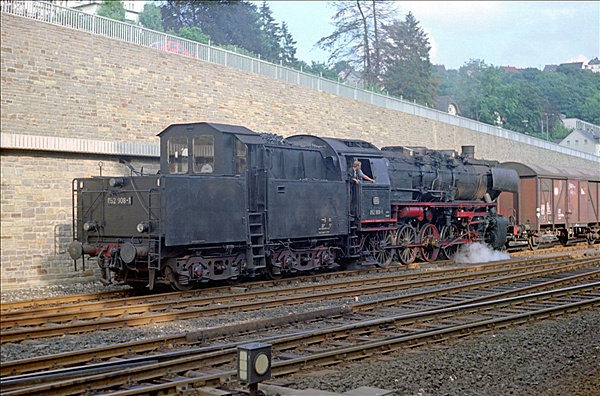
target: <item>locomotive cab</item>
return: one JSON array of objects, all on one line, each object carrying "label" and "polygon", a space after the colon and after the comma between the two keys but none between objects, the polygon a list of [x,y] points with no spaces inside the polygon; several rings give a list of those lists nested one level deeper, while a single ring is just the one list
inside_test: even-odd
[{"label": "locomotive cab", "polygon": [[159,134],[161,141],[161,174],[168,175],[221,175],[240,176],[246,168],[248,159],[248,144],[264,144],[260,136],[246,128],[238,126],[204,123],[194,123],[192,124],[179,124],[171,125]]}]

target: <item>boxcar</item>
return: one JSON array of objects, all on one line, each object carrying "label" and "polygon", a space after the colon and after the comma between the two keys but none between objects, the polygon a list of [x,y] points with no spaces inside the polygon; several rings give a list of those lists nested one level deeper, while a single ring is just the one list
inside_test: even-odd
[{"label": "boxcar", "polygon": [[600,195],[600,171],[565,167],[560,167],[512,162],[505,162],[500,167],[515,170],[519,176],[519,191],[515,193],[506,192],[499,197],[498,205],[499,213],[509,218],[509,231],[508,242],[509,246],[528,244],[530,248],[535,249],[542,243],[559,242],[565,245],[571,240],[585,238],[591,244],[598,242],[600,231],[600,215],[599,211]]}]

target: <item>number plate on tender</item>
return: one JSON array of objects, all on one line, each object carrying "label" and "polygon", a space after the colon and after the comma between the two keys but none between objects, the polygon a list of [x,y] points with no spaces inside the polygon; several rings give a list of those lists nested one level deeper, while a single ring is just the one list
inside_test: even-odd
[{"label": "number plate on tender", "polygon": [[132,205],[133,201],[132,196],[111,196],[107,197],[107,204],[111,206],[124,205]]}]

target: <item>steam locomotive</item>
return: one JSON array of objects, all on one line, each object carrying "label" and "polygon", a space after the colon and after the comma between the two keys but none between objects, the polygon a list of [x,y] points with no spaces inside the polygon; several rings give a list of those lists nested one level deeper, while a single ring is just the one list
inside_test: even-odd
[{"label": "steam locomotive", "polygon": [[[387,266],[395,259],[406,265],[418,260],[433,261],[440,256],[451,258],[462,244],[481,241],[499,250],[506,244],[508,220],[496,212],[496,200],[502,191],[517,192],[518,176],[514,170],[501,168],[496,161],[475,160],[472,152],[435,151],[420,147],[385,147],[380,150],[367,141],[300,135],[283,138],[254,132],[244,127],[211,123],[172,124],[159,134],[161,153],[159,174],[153,175],[81,178],[73,180],[73,241],[67,250],[74,260],[90,257],[98,262],[104,282],[117,281],[151,289],[166,284],[177,290],[186,290],[204,282],[215,281],[237,282],[243,278],[265,276],[274,279],[296,273],[327,270],[352,264]],[[354,183],[350,173],[353,161],[361,161],[362,171],[375,183]]]}]

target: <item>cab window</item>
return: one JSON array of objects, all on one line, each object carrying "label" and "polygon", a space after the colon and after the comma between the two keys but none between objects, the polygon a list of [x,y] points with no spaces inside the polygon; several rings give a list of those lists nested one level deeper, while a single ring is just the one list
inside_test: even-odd
[{"label": "cab window", "polygon": [[236,175],[240,175],[246,167],[247,153],[247,146],[242,142],[236,138],[235,143],[235,161]]},{"label": "cab window", "polygon": [[214,171],[214,137],[211,135],[201,135],[195,137],[193,145],[194,167],[194,173],[212,174]]},{"label": "cab window", "polygon": [[185,137],[173,137],[168,139],[167,144],[169,170],[171,174],[184,174],[188,172],[188,139]]}]

